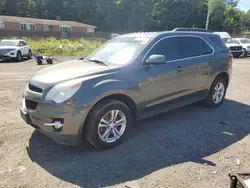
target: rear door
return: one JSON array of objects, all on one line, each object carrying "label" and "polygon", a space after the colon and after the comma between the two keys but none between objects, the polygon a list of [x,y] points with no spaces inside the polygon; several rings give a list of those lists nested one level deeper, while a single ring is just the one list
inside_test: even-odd
[{"label": "rear door", "polygon": [[182,57],[184,62],[183,65],[182,70],[180,73],[184,77],[186,78],[186,82],[187,86],[186,86],[192,93],[195,92],[203,91],[205,89],[205,85],[212,67],[213,61],[213,55],[214,51],[210,45],[205,41],[201,38],[197,36],[184,36],[180,37],[182,48]]}]

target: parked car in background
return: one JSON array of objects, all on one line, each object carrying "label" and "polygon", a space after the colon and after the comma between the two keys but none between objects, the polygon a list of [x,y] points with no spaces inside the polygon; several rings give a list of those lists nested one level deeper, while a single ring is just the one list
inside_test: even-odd
[{"label": "parked car in background", "polygon": [[242,56],[245,57],[250,54],[250,39],[246,38],[234,38],[233,40],[242,46],[243,46],[243,52]]},{"label": "parked car in background", "polygon": [[238,41],[232,38],[230,39],[228,39],[225,44],[227,45],[225,46],[227,46],[231,53],[234,57],[238,58],[243,55],[244,51],[243,50],[243,46],[238,43]]},{"label": "parked car in background", "polygon": [[206,106],[214,108],[219,107],[223,102],[230,80],[232,68],[232,56],[222,40],[218,35],[206,32],[195,32],[189,31],[183,31],[134,33],[118,36],[103,45],[87,57],[56,65],[42,70],[32,75],[28,81],[24,93],[20,110],[21,116],[26,123],[60,143],[68,145],[78,145],[84,136],[95,148],[108,148],[113,147],[121,143],[136,121],[202,100]]},{"label": "parked car in background", "polygon": [[1,40],[0,43],[0,59],[14,59],[19,62],[22,61],[22,58],[25,57],[31,58],[32,56],[32,52],[29,45],[28,45],[26,41],[22,40]]},{"label": "parked car in background", "polygon": [[236,40],[232,39],[230,35],[226,32],[214,32],[214,34],[218,34],[222,39],[225,43],[232,55],[237,58],[243,55],[244,51],[243,50],[243,46],[239,44]]}]

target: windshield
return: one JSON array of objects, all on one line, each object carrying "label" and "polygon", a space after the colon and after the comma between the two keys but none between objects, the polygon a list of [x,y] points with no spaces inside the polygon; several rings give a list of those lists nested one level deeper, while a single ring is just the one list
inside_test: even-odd
[{"label": "windshield", "polygon": [[150,38],[141,37],[135,38],[137,37],[124,37],[120,38],[117,38],[105,44],[96,51],[95,51],[86,58],[89,60],[96,60],[104,62],[108,64],[116,64],[123,65],[129,63],[132,59],[136,57],[136,56],[143,48],[148,42]]},{"label": "windshield", "polygon": [[11,41],[4,40],[0,41],[0,46],[18,46],[19,44],[19,42],[17,41]]},{"label": "windshield", "polygon": [[250,43],[250,39],[240,39],[240,42],[244,44],[249,43]]},{"label": "windshield", "polygon": [[226,43],[234,43],[239,44],[239,41],[235,39],[228,39]]}]

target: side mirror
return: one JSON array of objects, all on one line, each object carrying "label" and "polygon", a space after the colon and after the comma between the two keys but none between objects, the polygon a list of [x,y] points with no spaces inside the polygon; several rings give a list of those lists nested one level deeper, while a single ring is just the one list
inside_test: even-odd
[{"label": "side mirror", "polygon": [[160,55],[154,54],[156,55],[151,55],[144,63],[144,65],[153,65],[164,64],[166,63],[166,59],[164,55]]}]

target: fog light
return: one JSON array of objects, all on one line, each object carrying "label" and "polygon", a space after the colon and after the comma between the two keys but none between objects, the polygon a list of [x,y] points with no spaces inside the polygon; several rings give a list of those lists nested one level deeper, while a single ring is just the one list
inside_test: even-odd
[{"label": "fog light", "polygon": [[59,130],[60,131],[63,127],[63,123],[60,121],[55,121],[52,123],[47,123],[43,124],[46,126],[50,126],[54,128],[55,130]]},{"label": "fog light", "polygon": [[10,55],[15,55],[15,53],[13,52],[11,52]]}]

